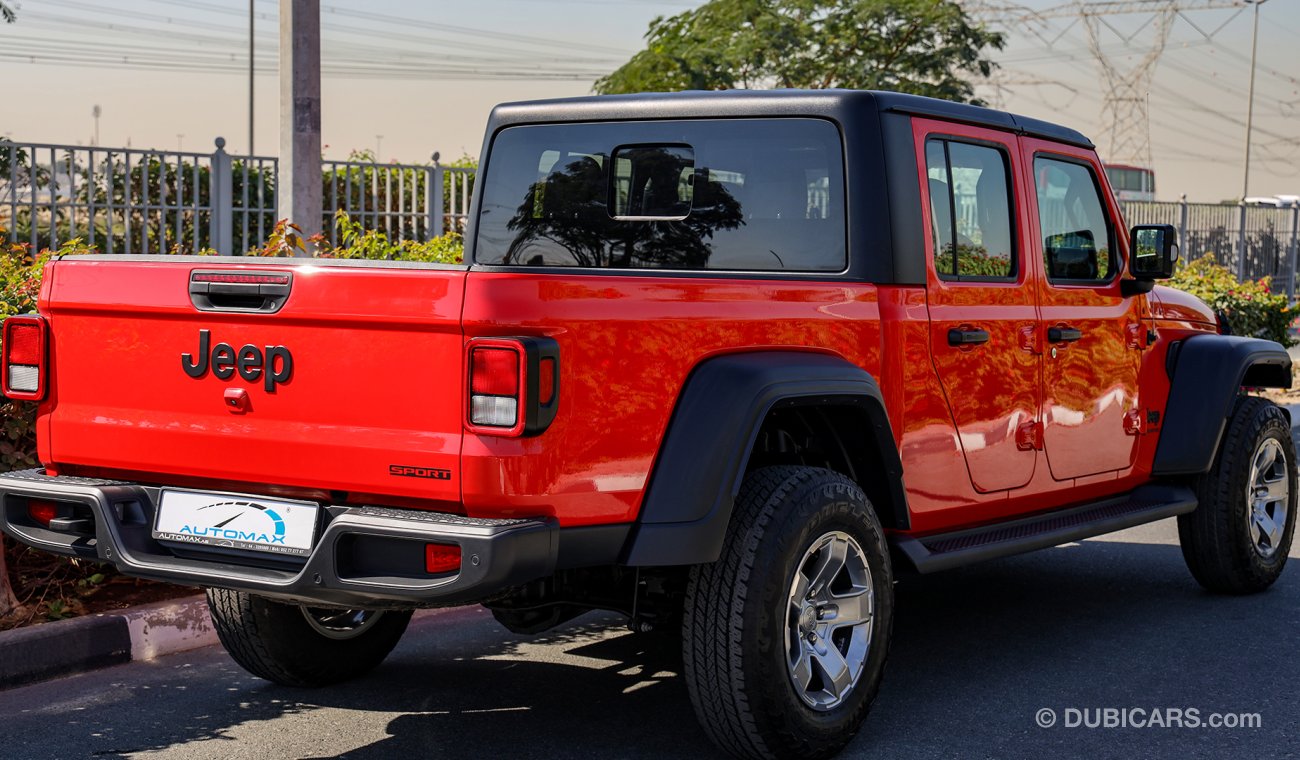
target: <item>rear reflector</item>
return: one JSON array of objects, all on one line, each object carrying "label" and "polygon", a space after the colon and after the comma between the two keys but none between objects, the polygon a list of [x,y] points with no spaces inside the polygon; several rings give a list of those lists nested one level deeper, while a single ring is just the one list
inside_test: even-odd
[{"label": "rear reflector", "polygon": [[41,499],[28,499],[28,513],[32,520],[44,526],[48,527],[51,521],[58,516],[59,506],[54,502]]},{"label": "rear reflector", "polygon": [[555,358],[547,357],[539,360],[538,383],[538,405],[547,406],[554,400],[555,382],[557,367]]},{"label": "rear reflector", "polygon": [[461,563],[461,549],[459,545],[453,545],[429,543],[426,546],[426,572],[430,574],[440,574],[458,571]]}]

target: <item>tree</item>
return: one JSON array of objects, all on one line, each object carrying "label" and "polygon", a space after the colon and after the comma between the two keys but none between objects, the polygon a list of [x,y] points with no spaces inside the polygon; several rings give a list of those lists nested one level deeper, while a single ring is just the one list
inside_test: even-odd
[{"label": "tree", "polygon": [[14,8],[8,3],[0,0],[0,17],[2,17],[6,23],[14,23],[17,17]]},{"label": "tree", "polygon": [[818,89],[834,87],[891,90],[975,103],[973,77],[987,77],[995,64],[983,55],[986,48],[1002,49],[1005,37],[972,21],[955,0],[711,0],[699,8],[667,18],[655,18],[646,34],[647,46],[616,71],[596,81],[594,88],[600,94],[697,89],[713,90],[772,87]]}]

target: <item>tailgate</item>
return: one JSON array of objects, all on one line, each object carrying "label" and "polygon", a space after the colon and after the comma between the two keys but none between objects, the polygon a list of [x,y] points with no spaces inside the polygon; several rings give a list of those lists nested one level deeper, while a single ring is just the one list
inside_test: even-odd
[{"label": "tailgate", "polygon": [[[385,262],[323,262],[301,265],[230,259],[117,260],[85,257],[59,260],[52,267],[41,307],[50,324],[52,391],[38,422],[43,462],[157,475],[165,483],[168,476],[458,502],[463,389],[461,315],[465,269],[380,265]],[[288,273],[288,296],[255,297],[260,282],[284,282]],[[283,284],[262,290],[283,294]],[[203,296],[208,287],[223,293]]]}]

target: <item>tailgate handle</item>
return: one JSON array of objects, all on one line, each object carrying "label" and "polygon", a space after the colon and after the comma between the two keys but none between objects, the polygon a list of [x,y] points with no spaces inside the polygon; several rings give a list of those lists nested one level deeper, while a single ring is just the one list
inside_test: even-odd
[{"label": "tailgate handle", "polygon": [[251,313],[275,313],[284,305],[290,293],[293,279],[292,273],[279,271],[221,270],[217,271],[196,270],[190,273],[189,292],[192,303],[198,310]]}]

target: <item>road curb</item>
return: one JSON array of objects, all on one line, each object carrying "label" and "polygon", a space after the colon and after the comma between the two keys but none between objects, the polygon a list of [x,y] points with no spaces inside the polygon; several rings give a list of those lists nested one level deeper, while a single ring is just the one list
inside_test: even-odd
[{"label": "road curb", "polygon": [[145,660],[214,644],[218,642],[203,596],[194,596],[106,613],[47,623],[0,633],[0,689],[12,687],[132,661]]},{"label": "road curb", "polygon": [[[0,690],[125,663],[152,659],[219,643],[204,596],[197,595],[168,601],[0,632]],[[416,610],[414,621],[448,611],[444,609]]]},{"label": "road curb", "polygon": [[124,618],[130,633],[131,660],[145,660],[219,643],[204,596],[195,596],[128,609],[116,614]]}]

